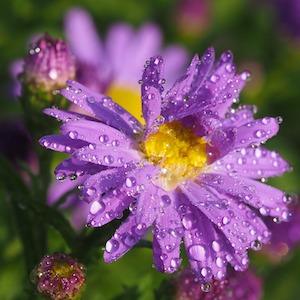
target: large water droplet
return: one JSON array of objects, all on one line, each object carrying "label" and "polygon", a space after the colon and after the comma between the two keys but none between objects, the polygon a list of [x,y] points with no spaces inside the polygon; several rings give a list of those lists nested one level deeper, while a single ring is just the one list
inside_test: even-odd
[{"label": "large water droplet", "polygon": [[209,292],[211,290],[211,286],[210,283],[202,283],[201,286],[201,290],[204,292]]},{"label": "large water droplet", "polygon": [[188,213],[190,214],[187,214],[183,217],[182,222],[183,226],[188,230],[192,229],[195,224],[195,219],[193,214],[192,213]]},{"label": "large water droplet", "polygon": [[205,245],[201,244],[196,244],[189,247],[188,252],[192,259],[199,261],[204,261],[207,257],[208,253],[207,251],[207,247]]},{"label": "large water droplet", "polygon": [[105,204],[101,201],[100,202],[96,201],[94,201],[91,206],[90,208],[90,212],[91,214],[95,214],[103,212],[105,208]]},{"label": "large water droplet", "polygon": [[101,143],[107,143],[109,141],[109,137],[106,135],[100,135],[99,140]]},{"label": "large water droplet", "polygon": [[109,240],[106,244],[106,248],[105,250],[109,253],[111,254],[115,252],[119,249],[119,242],[117,240],[113,239]]},{"label": "large water droplet", "polygon": [[125,184],[128,188],[130,188],[136,185],[136,178],[134,177],[128,177],[127,179],[126,177]]}]

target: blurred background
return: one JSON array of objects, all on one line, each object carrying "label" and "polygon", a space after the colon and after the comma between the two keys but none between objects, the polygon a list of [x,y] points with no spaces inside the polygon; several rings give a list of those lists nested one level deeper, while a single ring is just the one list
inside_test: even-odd
[{"label": "blurred background", "polygon": [[[79,7],[87,11],[93,19],[99,35],[103,41],[108,30],[114,23],[125,22],[137,28],[148,22],[156,23],[163,37],[163,45],[176,44],[186,48],[190,60],[195,52],[201,55],[209,45],[215,48],[217,57],[226,50],[231,50],[234,54],[238,72],[249,70],[252,76],[240,96],[241,102],[258,105],[257,118],[266,115],[283,117],[279,134],[266,144],[269,149],[276,149],[293,167],[293,171],[279,178],[272,179],[267,182],[288,192],[298,193],[300,178],[300,126],[298,122],[300,113],[300,0],[154,0],[150,1],[130,0],[93,0],[77,1],[64,0],[58,1],[12,0],[1,3],[0,13],[0,85],[1,93],[0,106],[0,133],[15,128],[16,124],[7,125],[9,121],[14,120],[23,114],[15,93],[13,64],[27,55],[31,39],[39,34],[48,33],[53,37],[65,39],[64,22],[66,14],[72,7]],[[152,250],[143,248],[132,250],[117,262],[106,266],[103,261],[101,248],[94,255],[93,263],[87,267],[87,287],[83,299],[116,299],[126,289],[136,288],[135,293],[139,293],[142,300],[153,299],[153,289],[158,288],[163,279],[167,277],[152,268]],[[9,203],[5,200],[4,191],[0,186],[0,300],[27,299],[22,245],[17,232]],[[300,249],[295,242],[295,247],[285,249],[279,259],[270,259],[267,254],[251,253],[252,265],[263,282],[263,299],[286,299],[295,300],[300,298]],[[50,234],[52,251],[60,251],[65,249],[58,235],[54,231]],[[26,147],[26,141],[17,135],[12,135],[1,139],[0,144],[8,143],[13,146],[19,138],[20,147]],[[140,65],[141,73],[144,65]]]}]

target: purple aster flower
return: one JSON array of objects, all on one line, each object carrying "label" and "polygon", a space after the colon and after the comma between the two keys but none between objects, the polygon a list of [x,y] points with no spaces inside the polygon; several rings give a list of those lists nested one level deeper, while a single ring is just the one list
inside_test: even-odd
[{"label": "purple aster flower", "polygon": [[31,49],[24,63],[22,76],[22,80],[27,84],[33,84],[41,88],[46,91],[50,91],[62,87],[67,79],[75,79],[75,62],[66,43],[59,39],[54,39],[46,34],[37,40]]},{"label": "purple aster flower", "polygon": [[68,86],[61,94],[87,112],[89,116],[73,112],[67,112],[54,108],[46,109],[45,113],[62,120],[61,134],[46,136],[40,139],[41,145],[53,150],[69,153],[71,158],[63,161],[55,170],[57,178],[62,180],[68,177],[78,182],[84,200],[91,204],[87,222],[89,226],[100,227],[116,218],[121,218],[124,210],[129,208],[130,214],[106,245],[103,260],[110,262],[117,260],[138,242],[152,225],[153,235],[153,257],[156,268],[161,272],[172,273],[180,266],[180,246],[182,239],[192,268],[200,282],[210,282],[213,276],[219,280],[224,280],[228,261],[238,271],[246,270],[249,260],[246,251],[251,248],[257,250],[270,239],[269,231],[261,217],[270,215],[284,221],[288,220],[289,216],[282,191],[262,183],[259,179],[280,175],[289,169],[289,165],[274,151],[270,151],[260,145],[276,134],[279,128],[279,119],[268,117],[254,120],[252,107],[244,106],[234,109],[233,104],[237,102],[239,94],[249,76],[248,71],[236,75],[232,52],[224,52],[214,65],[214,50],[209,48],[200,60],[196,54],[185,75],[179,78],[168,92],[162,97],[164,79],[162,58],[158,55],[148,60],[142,77],[142,109],[145,126],[107,96],[97,93],[74,81],[69,81]]},{"label": "purple aster flower", "polygon": [[91,89],[97,92],[104,93],[114,99],[114,101],[126,108],[129,108],[128,99],[130,99],[130,108],[135,116],[139,119],[141,114],[140,89],[138,82],[141,75],[141,67],[149,57],[162,53],[167,66],[166,73],[168,80],[167,85],[173,82],[179,74],[181,74],[187,61],[187,53],[185,49],[177,45],[170,45],[162,50],[162,36],[158,27],[152,23],[145,24],[136,30],[126,23],[117,23],[110,27],[107,33],[105,40],[101,41],[91,17],[85,10],[78,8],[74,8],[69,10],[65,18],[65,30],[68,42],[77,60],[77,81]]},{"label": "purple aster flower", "polygon": [[249,269],[244,272],[237,272],[230,268],[227,275],[226,279],[222,281],[213,280],[211,285],[204,284],[200,284],[191,269],[187,268],[178,272],[172,279],[173,292],[176,300],[214,300],[218,299],[227,300],[257,300],[261,298],[262,294],[262,283],[260,278],[258,277]]},{"label": "purple aster flower", "polygon": [[44,257],[38,265],[33,271],[31,275],[32,282],[36,284],[37,291],[47,297],[47,299],[60,300],[66,300],[77,299],[81,292],[85,284],[85,273],[83,265],[79,263],[75,259],[68,255],[61,253],[55,253],[52,255],[45,255]]}]

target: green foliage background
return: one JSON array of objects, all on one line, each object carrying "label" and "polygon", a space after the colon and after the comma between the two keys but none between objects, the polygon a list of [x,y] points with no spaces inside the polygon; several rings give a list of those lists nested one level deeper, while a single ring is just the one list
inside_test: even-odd
[{"label": "green foliage background", "polygon": [[[140,0],[87,0],[83,1],[59,0],[11,0],[2,2],[0,12],[0,76],[1,100],[0,120],[21,115],[20,104],[13,100],[8,91],[11,81],[9,70],[11,62],[26,55],[28,48],[28,41],[33,34],[47,32],[54,36],[63,38],[63,21],[66,11],[72,6],[82,6],[93,16],[101,36],[105,36],[107,29],[112,23],[122,21],[138,26],[147,21],[153,21],[161,27],[166,43],[178,43],[186,47],[191,55],[196,52],[200,54],[209,46],[214,46],[218,55],[225,50],[229,49],[233,51],[239,72],[246,66],[252,73],[252,80],[241,94],[241,102],[255,104],[259,107],[258,116],[268,115],[275,116],[280,115],[284,118],[279,135],[266,145],[279,151],[294,167],[294,171],[268,182],[286,191],[299,193],[300,157],[298,153],[300,146],[299,106],[300,94],[300,42],[287,35],[279,25],[276,12],[272,6],[272,2],[244,0],[207,0],[211,13],[207,20],[206,28],[197,36],[187,35],[176,25],[175,12],[179,1],[165,0],[144,1]],[[118,261],[109,265],[103,263],[101,246],[97,245],[94,250],[87,253],[87,287],[82,298],[91,300],[124,299],[139,299],[143,300],[154,299],[154,291],[167,276],[159,273],[152,266],[152,251],[146,248],[135,248]],[[19,226],[31,226],[25,222],[20,225],[12,215],[12,204],[0,181],[0,299],[6,300],[17,299],[40,299],[38,295],[30,294],[32,290],[24,260],[24,253],[32,251],[30,243],[23,243],[19,237]],[[274,265],[259,254],[252,254],[253,260],[252,264],[265,282],[263,300],[295,300],[300,298],[300,250],[297,249],[280,263]],[[58,233],[54,226],[64,226],[57,218],[55,225],[50,222],[49,251],[68,251],[69,247]],[[20,189],[20,185],[16,176],[4,163],[0,166],[2,174],[11,177],[10,187]],[[19,209],[19,215],[22,221],[22,209],[28,209],[27,204]],[[34,209],[42,214],[44,209],[33,205]],[[26,201],[26,190],[21,201]]]}]

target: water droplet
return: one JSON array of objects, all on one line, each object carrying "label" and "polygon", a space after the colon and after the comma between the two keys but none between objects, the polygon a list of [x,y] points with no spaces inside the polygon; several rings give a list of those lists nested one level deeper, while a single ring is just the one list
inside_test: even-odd
[{"label": "water droplet", "polygon": [[262,245],[260,241],[256,240],[254,241],[252,241],[251,244],[251,248],[256,251],[260,250],[262,247]]},{"label": "water droplet", "polygon": [[118,147],[120,144],[121,143],[117,140],[114,140],[111,142],[113,147]]},{"label": "water droplet", "polygon": [[171,267],[172,267],[176,269],[180,266],[181,262],[181,259],[177,258],[172,258],[174,259],[171,259],[170,263]]},{"label": "water droplet", "polygon": [[192,259],[199,261],[204,261],[207,257],[208,252],[207,251],[207,247],[203,244],[195,244],[189,247],[188,252]]},{"label": "water droplet", "polygon": [[209,292],[211,290],[211,286],[210,283],[202,283],[201,286],[201,290],[204,292]]},{"label": "water droplet", "polygon": [[108,165],[112,164],[114,161],[114,159],[112,155],[106,155],[108,156],[104,156],[104,163]]},{"label": "water droplet", "polygon": [[70,131],[69,133],[69,137],[72,139],[77,139],[78,135],[79,134],[75,131]]},{"label": "water droplet", "polygon": [[92,196],[94,196],[96,192],[96,189],[93,187],[89,188],[86,190],[87,195]]},{"label": "water droplet", "polygon": [[125,184],[128,188],[130,188],[136,185],[136,181],[135,177],[128,177],[127,179],[126,177]]},{"label": "water droplet", "polygon": [[60,181],[64,181],[67,177],[65,173],[59,173],[57,174],[56,175],[56,179]]},{"label": "water droplet", "polygon": [[103,212],[105,208],[105,204],[101,201],[100,202],[96,201],[94,201],[91,206],[90,208],[90,212],[91,214],[95,214]]},{"label": "water droplet", "polygon": [[106,135],[100,135],[99,140],[101,143],[107,143],[109,141],[109,137]]},{"label": "water droplet", "polygon": [[167,195],[163,195],[162,197],[161,195],[161,200],[160,204],[162,207],[166,207],[170,205],[171,201],[171,198]]},{"label": "water droplet", "polygon": [[136,237],[133,235],[130,234],[128,235],[124,238],[124,244],[129,247],[130,247],[134,246],[137,241]]},{"label": "water droplet", "polygon": [[105,250],[109,253],[111,254],[112,253],[116,252],[119,248],[119,242],[117,240],[113,239],[109,240],[106,244],[106,248]]},{"label": "water droplet", "polygon": [[189,230],[193,228],[195,224],[195,219],[193,214],[192,213],[188,213],[190,214],[187,214],[183,217],[182,222],[182,223],[185,228],[185,229]]},{"label": "water droplet", "polygon": [[220,249],[220,245],[217,241],[213,241],[212,243],[212,247],[215,252],[219,252],[221,248]]},{"label": "water droplet", "polygon": [[276,119],[277,124],[281,124],[283,122],[283,118],[281,116],[277,116]]}]

